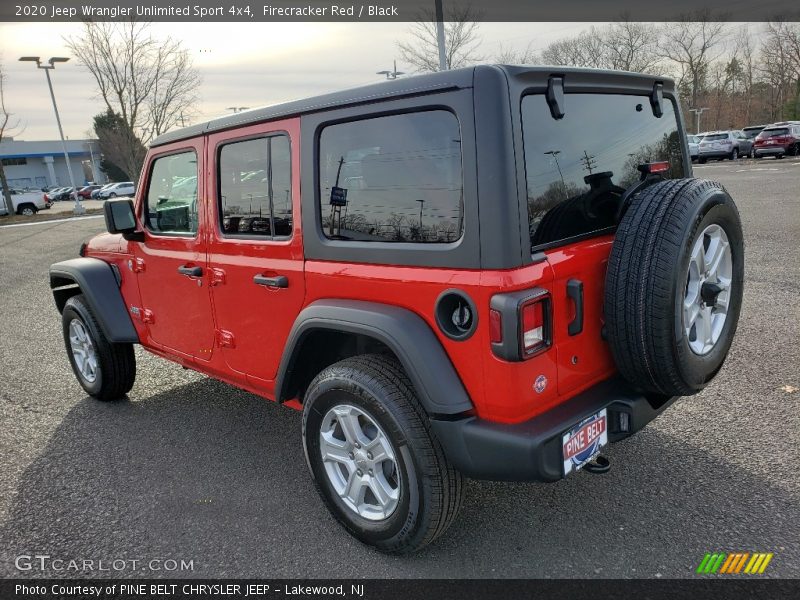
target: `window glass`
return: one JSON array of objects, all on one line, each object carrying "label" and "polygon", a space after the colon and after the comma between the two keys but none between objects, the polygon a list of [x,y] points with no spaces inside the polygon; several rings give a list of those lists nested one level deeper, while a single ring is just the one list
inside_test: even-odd
[{"label": "window glass", "polygon": [[292,231],[291,175],[291,156],[289,139],[285,134],[227,144],[220,150],[219,169],[219,189],[221,229],[226,235],[258,236],[270,239],[291,237]]},{"label": "window glass", "polygon": [[148,187],[147,200],[146,225],[149,230],[155,233],[160,233],[194,235],[197,231],[198,220],[197,193],[197,159],[194,150],[158,158],[154,161]]},{"label": "window glass", "polygon": [[682,140],[678,133],[677,121],[672,102],[664,100],[662,118],[654,116],[648,96],[601,94],[567,94],[565,98],[566,115],[560,121],[553,118],[543,94],[522,97],[522,118],[527,187],[529,226],[532,246],[539,246],[613,227],[623,191],[640,179],[637,166],[644,163],[668,161],[670,166],[662,175],[669,178],[683,177]]},{"label": "window glass", "polygon": [[322,229],[328,238],[343,240],[428,243],[448,243],[460,239],[463,223],[463,188],[460,129],[456,117],[450,112],[439,110],[379,117],[328,126],[322,132],[320,139],[320,209]]},{"label": "window glass", "polygon": [[728,134],[711,134],[713,135],[709,135],[705,136],[704,141],[710,142],[711,141],[719,141],[728,140],[729,137]]}]

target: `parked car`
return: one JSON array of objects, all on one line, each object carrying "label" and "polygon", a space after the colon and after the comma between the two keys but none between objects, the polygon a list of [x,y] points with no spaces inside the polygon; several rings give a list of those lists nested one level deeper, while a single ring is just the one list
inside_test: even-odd
[{"label": "parked car", "polygon": [[68,188],[60,187],[55,187],[57,188],[52,188],[48,190],[45,194],[48,200],[52,202],[58,201],[61,191],[65,190]]},{"label": "parked car", "polygon": [[699,156],[699,149],[700,139],[698,136],[689,134],[687,136],[687,140],[689,151],[690,158],[693,162],[697,160]]},{"label": "parked car", "polygon": [[795,156],[800,154],[800,124],[795,124],[788,123],[784,124],[775,124],[767,127],[755,138],[755,155],[757,159],[766,156],[774,156],[779,159],[787,155]]},{"label": "parked car", "polygon": [[60,188],[56,191],[50,193],[49,196],[52,200],[57,201],[63,201],[74,200],[75,194],[74,188],[70,186],[71,187],[66,187]]},{"label": "parked car", "polygon": [[133,182],[122,182],[120,183],[115,183],[100,190],[98,194],[98,199],[104,199],[115,198],[119,196],[132,196],[136,190]]},{"label": "parked car", "polygon": [[95,184],[90,184],[92,185],[87,185],[83,187],[78,190],[78,194],[81,198],[86,199],[91,199],[92,193],[96,190],[100,190],[103,186]]},{"label": "parked car", "polygon": [[757,136],[767,125],[759,125],[757,126],[747,126],[742,129],[743,132],[749,139],[754,140]]},{"label": "parked car", "polygon": [[699,163],[704,163],[709,159],[716,159],[721,160],[727,158],[732,160],[736,160],[741,156],[750,156],[753,151],[753,142],[740,130],[734,130],[730,131],[722,131],[710,132],[703,137],[699,145]]},{"label": "parked car", "polygon": [[[30,216],[34,215],[40,210],[50,208],[40,192],[21,193],[14,193],[18,190],[11,190],[11,201],[13,212],[16,214]],[[2,189],[0,189],[0,215],[8,215],[8,209]]]},{"label": "parked car", "polygon": [[99,197],[100,192],[111,187],[116,184],[113,181],[112,183],[108,183],[104,185],[100,188],[91,192],[91,199],[98,199]]},{"label": "parked car", "polygon": [[[464,478],[521,481],[556,481],[582,471],[598,474],[609,470],[603,447],[632,436],[676,401],[704,389],[720,371],[736,331],[743,290],[743,242],[738,210],[721,184],[692,178],[674,82],[641,74],[561,68],[479,66],[400,79],[249,112],[164,134],[150,143],[135,199],[108,200],[104,206],[107,231],[81,246],[80,257],[51,265],[50,279],[71,367],[86,393],[100,400],[123,399],[133,386],[137,367],[133,345],[303,412],[301,437],[312,478],[330,512],[358,539],[389,553],[411,552],[437,539],[455,519],[464,491]],[[619,453],[620,459],[639,460],[635,453]]]}]

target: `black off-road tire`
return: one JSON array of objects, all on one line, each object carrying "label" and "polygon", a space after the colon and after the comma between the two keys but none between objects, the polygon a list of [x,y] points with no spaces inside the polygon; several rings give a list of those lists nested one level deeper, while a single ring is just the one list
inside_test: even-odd
[{"label": "black off-road tire", "polygon": [[[619,224],[609,260],[605,286],[605,313],[607,337],[619,372],[637,388],[646,392],[672,396],[693,394],[703,389],[721,368],[734,336],[740,311],[743,286],[743,240],[739,214],[734,202],[719,183],[698,179],[677,179],[657,183],[636,194]],[[686,294],[689,263],[693,246],[701,233],[712,224],[720,225],[730,244],[732,269],[727,316],[716,343],[706,355],[693,352],[683,325],[683,302]]]},{"label": "black off-road tire", "polygon": [[[62,329],[68,357],[76,377],[83,388],[90,396],[102,401],[121,399],[130,391],[135,381],[136,371],[135,353],[131,343],[110,343],[103,333],[92,310],[81,293],[72,297],[66,302],[62,315]],[[73,319],[77,319],[82,323],[92,342],[98,363],[97,375],[94,381],[88,381],[78,369],[69,338],[69,327]]]},{"label": "black off-road tire", "polygon": [[[304,398],[303,439],[306,458],[318,491],[333,516],[357,539],[386,553],[401,554],[412,552],[428,544],[444,533],[456,517],[463,498],[463,476],[448,463],[440,444],[430,429],[429,418],[418,401],[410,381],[397,361],[382,355],[372,354],[348,358],[328,367],[318,374],[309,386]],[[392,445],[400,474],[400,489],[398,505],[389,517],[379,521],[368,520],[345,504],[333,487],[324,466],[320,449],[320,430],[324,416],[333,406],[349,404],[365,412],[380,425]]]}]

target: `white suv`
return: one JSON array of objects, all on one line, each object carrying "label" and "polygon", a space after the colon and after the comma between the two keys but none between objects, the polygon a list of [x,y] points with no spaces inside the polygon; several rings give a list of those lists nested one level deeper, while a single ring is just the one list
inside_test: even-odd
[{"label": "white suv", "polygon": [[113,198],[123,196],[133,196],[135,192],[135,186],[133,182],[121,182],[106,187],[100,191],[97,198],[104,199]]}]

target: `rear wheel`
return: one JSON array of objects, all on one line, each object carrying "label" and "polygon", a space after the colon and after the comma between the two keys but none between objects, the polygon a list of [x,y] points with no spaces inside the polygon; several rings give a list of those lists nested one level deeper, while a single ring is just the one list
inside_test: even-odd
[{"label": "rear wheel", "polygon": [[719,183],[704,180],[682,179],[657,183],[636,194],[618,227],[607,270],[605,294],[605,313],[609,344],[621,374],[642,391],[668,395],[689,395],[700,391],[719,371],[727,355],[737,326],[741,303],[743,275],[743,243],[739,214],[731,198]]},{"label": "rear wheel", "polygon": [[31,216],[35,215],[37,211],[35,207],[29,204],[25,204],[18,208],[18,214],[26,216]]},{"label": "rear wheel", "polygon": [[311,383],[304,399],[303,438],[307,461],[319,492],[333,516],[357,539],[388,553],[407,553],[423,547],[441,535],[453,521],[461,504],[463,489],[463,478],[448,462],[439,443],[430,430],[427,416],[415,397],[412,386],[398,362],[380,355],[364,355],[343,360],[323,370]]},{"label": "rear wheel", "polygon": [[101,329],[93,312],[84,299],[83,295],[79,294],[69,299],[64,308],[62,315],[63,334],[70,363],[79,382],[88,394],[100,400],[110,400],[122,398],[133,386],[136,370],[134,350],[131,343],[112,343],[107,340]]}]

